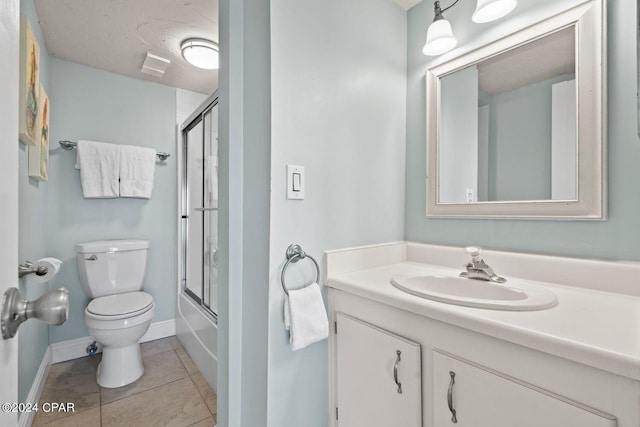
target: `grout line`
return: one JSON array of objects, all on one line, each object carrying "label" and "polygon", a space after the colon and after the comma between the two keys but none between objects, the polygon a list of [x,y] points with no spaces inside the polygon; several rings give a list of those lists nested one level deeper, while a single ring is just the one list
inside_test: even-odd
[{"label": "grout line", "polygon": [[[104,406],[106,406],[112,403],[132,397],[144,393],[148,391],[154,390],[161,387],[183,380],[186,378],[190,378],[189,376],[185,376],[187,377],[180,378],[173,381],[169,382],[144,390],[140,391],[136,393],[119,398],[105,403]],[[101,406],[102,408],[102,403]]]},{"label": "grout line", "polygon": [[[184,365],[180,359],[179,355],[173,350],[176,354],[176,356],[180,362],[183,366],[187,375],[186,376],[167,383],[164,383],[148,389],[139,391],[135,393],[112,400],[103,404],[106,405],[111,403],[131,397],[159,387],[179,381],[185,378],[190,378],[189,372],[184,367]],[[157,354],[167,353],[171,350],[164,351],[166,352],[155,353],[151,355],[147,355],[147,357],[156,355]],[[100,401],[102,407],[102,387],[100,387]],[[144,356],[143,358],[143,364],[144,362]]]},{"label": "grout line", "polygon": [[212,418],[211,414],[210,416],[206,417],[186,426],[186,427],[190,427],[195,425],[199,423],[208,419],[208,418]]}]

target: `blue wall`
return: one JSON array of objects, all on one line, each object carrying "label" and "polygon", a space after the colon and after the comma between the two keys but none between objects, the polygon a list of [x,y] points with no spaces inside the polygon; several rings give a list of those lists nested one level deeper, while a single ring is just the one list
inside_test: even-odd
[{"label": "blue wall", "polygon": [[490,124],[488,146],[490,167],[488,173],[488,187],[489,200],[495,201],[520,200],[544,200],[552,198],[552,174],[551,170],[552,160],[552,88],[556,83],[574,79],[574,74],[555,77],[492,96],[488,95],[482,98],[490,107],[489,120]]},{"label": "blue wall", "polygon": [[[609,219],[603,222],[428,219],[425,215],[425,100],[424,71],[433,60],[421,53],[427,27],[433,16],[432,3],[422,2],[408,12],[407,127],[406,220],[405,238],[409,240],[452,245],[476,244],[495,249],[620,260],[640,260],[637,243],[640,239],[640,228],[637,224],[640,217],[640,198],[637,186],[640,181],[640,143],[637,132],[636,71],[636,2],[628,0],[609,0],[608,15],[608,163]],[[470,19],[475,2],[462,2],[447,14],[459,40],[459,49],[463,49],[506,33],[516,27],[520,28],[550,11],[576,4],[576,0],[521,0],[515,12],[496,23],[483,25],[473,24]]]},{"label": "blue wall", "polygon": [[[49,254],[65,261],[61,271],[52,281],[52,285],[66,287],[70,292],[70,312],[68,321],[63,326],[50,328],[50,343],[78,338],[89,335],[84,323],[84,310],[89,300],[80,286],[76,262],[75,243],[95,240],[127,238],[150,239],[151,245],[147,274],[144,289],[154,296],[156,304],[155,322],[174,318],[176,287],[176,177],[175,132],[176,105],[174,88],[131,78],[52,58],[51,63],[51,95],[55,102],[52,108],[48,227]],[[57,142],[62,139],[76,141],[80,139],[144,146],[171,153],[171,157],[163,164],[156,165],[154,190],[151,199],[83,199],[78,170],[74,168],[77,152],[61,150]]]},{"label": "blue wall", "polygon": [[[283,323],[283,293],[280,282],[280,273],[285,260],[285,250],[290,243],[298,243],[321,263],[324,250],[402,239],[404,227],[404,142],[406,130],[406,12],[390,0],[284,0],[271,2],[271,74],[272,105],[270,268],[269,310],[268,425],[280,427],[294,426],[319,427],[328,425],[328,373],[327,340],[293,353]],[[306,196],[304,200],[286,200],[286,164],[305,166],[306,176]],[[305,263],[299,263],[287,272],[289,286],[294,288],[315,277],[311,269],[305,270]]]},{"label": "blue wall", "polygon": [[[48,183],[29,178],[28,171],[28,147],[19,142],[19,260],[22,264],[27,260],[35,261],[48,255],[47,235],[48,199]],[[19,402],[25,402],[36,374],[49,343],[48,326],[44,323],[32,320],[21,325],[18,334],[19,361],[18,366],[18,392]],[[40,47],[40,60],[39,79],[50,98],[53,108],[55,108],[55,101],[51,96],[49,75],[50,71],[50,63],[35,10],[33,0],[23,0],[20,4],[20,12],[27,17]],[[31,277],[28,276],[20,280],[19,288],[22,295],[29,300],[36,299],[49,289],[49,284],[36,284],[31,282]]]}]

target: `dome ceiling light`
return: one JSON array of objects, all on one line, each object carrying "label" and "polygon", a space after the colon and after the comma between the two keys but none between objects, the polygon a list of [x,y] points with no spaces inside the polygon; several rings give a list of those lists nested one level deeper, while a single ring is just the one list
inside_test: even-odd
[{"label": "dome ceiling light", "polygon": [[209,40],[196,38],[185,39],[181,44],[181,48],[182,56],[187,62],[196,67],[209,70],[215,69],[219,69],[219,51],[218,46],[216,43]]}]

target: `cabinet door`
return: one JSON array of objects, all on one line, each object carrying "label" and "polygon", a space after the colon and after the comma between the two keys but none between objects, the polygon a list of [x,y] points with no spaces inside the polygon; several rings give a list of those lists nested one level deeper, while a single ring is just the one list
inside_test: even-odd
[{"label": "cabinet door", "polygon": [[337,312],[336,381],[337,422],[339,427],[387,427],[391,426],[420,427],[422,418],[421,411],[421,358],[420,345],[384,330]]},{"label": "cabinet door", "polygon": [[[452,426],[463,427],[565,427],[571,426],[590,427],[615,427],[617,423],[615,417],[543,389],[452,355],[434,351],[434,425],[438,427]],[[448,404],[456,413],[456,423],[452,419],[453,414]]]}]

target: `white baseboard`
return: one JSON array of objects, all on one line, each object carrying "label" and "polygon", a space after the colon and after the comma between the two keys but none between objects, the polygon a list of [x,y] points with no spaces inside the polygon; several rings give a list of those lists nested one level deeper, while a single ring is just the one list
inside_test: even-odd
[{"label": "white baseboard", "polygon": [[[86,349],[91,343],[95,341],[92,336],[88,336],[75,339],[50,344],[51,352],[51,363],[58,363],[86,356],[87,354]],[[176,332],[175,319],[171,319],[165,321],[155,322],[150,325],[149,329],[141,339],[140,342],[145,342],[167,337],[174,336]],[[98,342],[98,353],[103,350]]]},{"label": "white baseboard", "polygon": [[[51,363],[52,353],[50,347],[47,347],[40,365],[30,390],[24,403],[35,403],[39,402],[49,371]],[[18,422],[18,427],[27,427],[31,426],[36,412],[22,412]]]},{"label": "white baseboard", "polygon": [[174,318],[169,320],[152,323],[149,328],[149,329],[141,339],[140,342],[144,342],[151,341],[167,337],[176,335],[176,322]]}]

